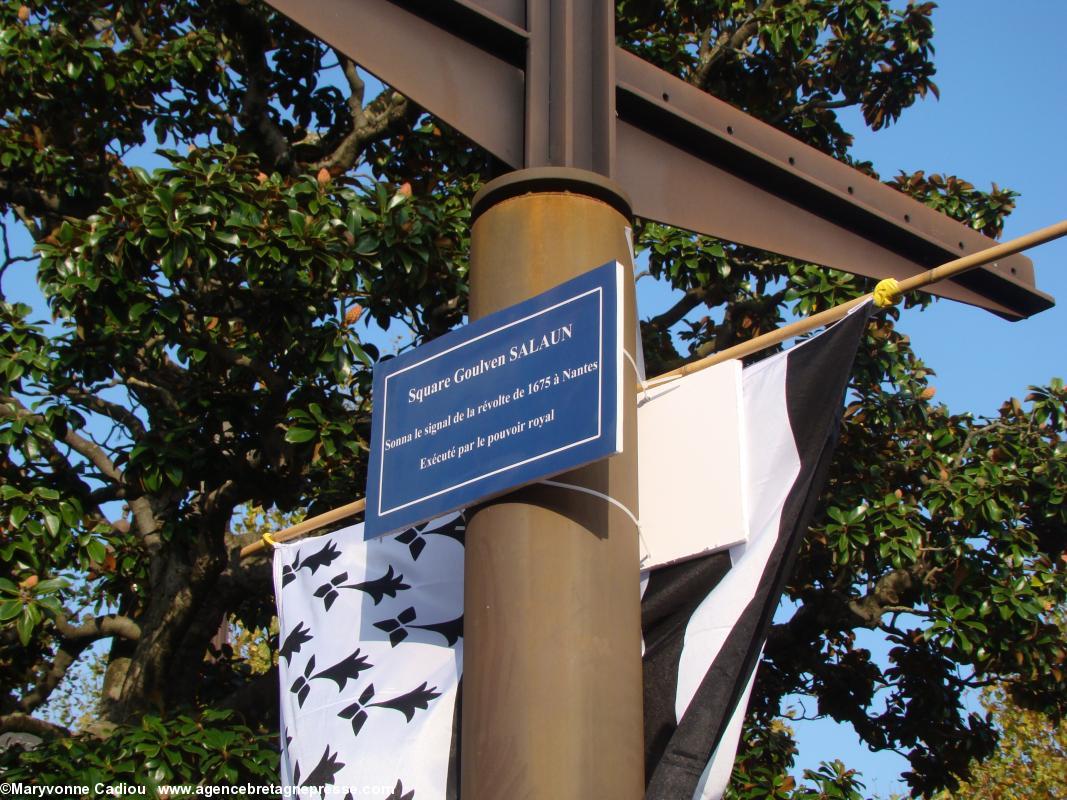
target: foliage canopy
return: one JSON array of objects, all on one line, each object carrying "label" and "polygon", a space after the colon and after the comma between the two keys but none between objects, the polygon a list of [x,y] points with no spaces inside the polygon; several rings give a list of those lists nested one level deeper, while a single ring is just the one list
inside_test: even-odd
[{"label": "foliage canopy", "polygon": [[957,798],[973,800],[1052,800],[1067,794],[1067,720],[1050,721],[1045,715],[1019,706],[1002,686],[995,685],[982,690],[982,705],[992,716],[1000,733],[997,752],[986,761],[972,766],[971,776],[954,791],[942,791],[935,800],[953,800]]},{"label": "foliage canopy", "polygon": [[[259,675],[212,640],[227,621],[255,630],[269,625],[272,599],[266,560],[238,561],[235,550],[249,538],[235,525],[245,507],[316,510],[351,500],[365,482],[371,364],[380,356],[366,325],[401,326],[405,338],[422,342],[459,324],[465,311],[469,199],[501,166],[387,87],[371,99],[357,66],[255,0],[161,2],[0,1],[0,194],[5,250],[0,274],[34,269],[53,320],[36,322],[28,305],[0,297],[0,729],[37,733],[48,741],[30,755],[4,754],[11,774],[58,781],[84,767],[122,780],[133,752],[152,757],[156,783],[195,772],[202,754],[238,754],[254,776],[272,773],[276,672]],[[904,751],[917,792],[951,786],[996,745],[991,719],[963,712],[962,692],[996,681],[1027,707],[1058,716],[1067,708],[1064,632],[1050,616],[1065,598],[1066,389],[1057,380],[984,420],[932,403],[931,375],[889,313],[871,323],[857,364],[831,478],[789,589],[797,610],[771,631],[732,791],[737,798],[855,797],[855,777],[841,765],[828,765],[799,787],[785,775],[794,749],[779,721],[785,697],[812,697],[818,714],[851,724],[869,746]],[[855,105],[874,129],[891,124],[918,98],[935,93],[930,3],[830,0],[619,0],[616,31],[620,45],[846,162],[851,140],[835,112]],[[650,373],[751,337],[795,314],[816,311],[870,289],[865,280],[639,220],[635,231],[652,277],[677,289],[677,302],[642,321]],[[993,236],[1015,202],[1009,190],[981,191],[956,176],[896,175],[892,185]],[[91,745],[39,714],[73,663],[100,645],[107,648],[104,686]],[[881,633],[891,648],[883,660],[856,642],[861,628]],[[33,240],[32,252],[8,246],[20,224]],[[211,762],[212,780],[233,778],[224,757]]]}]

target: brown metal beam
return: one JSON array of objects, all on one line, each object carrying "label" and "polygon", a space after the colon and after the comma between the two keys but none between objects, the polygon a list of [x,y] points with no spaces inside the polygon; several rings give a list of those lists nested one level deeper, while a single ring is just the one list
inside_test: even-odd
[{"label": "brown metal beam", "polygon": [[[996,242],[619,48],[616,52],[619,120],[618,182],[631,193],[636,215],[857,274],[878,278],[904,278],[944,262],[992,247]],[[930,290],[937,294],[983,307],[1010,318],[1027,316],[1052,306],[1052,298],[1036,289],[1032,262],[1018,254]]]},{"label": "brown metal beam", "polygon": [[[604,58],[606,21],[593,16],[611,3],[571,0],[371,0],[270,0],[272,5],[513,167],[552,165],[583,167],[612,177],[631,195],[638,216],[869,277],[906,277],[956,257],[986,249],[996,242],[616,47],[612,58]],[[1031,260],[1018,254],[930,289],[934,293],[983,307],[1012,320],[1052,307],[1052,297],[1036,289]],[[615,85],[616,123],[605,125],[612,117],[610,85]]]},{"label": "brown metal beam", "polygon": [[[524,71],[499,57],[513,49],[513,42],[520,42],[519,54],[524,53],[525,31],[468,3],[449,0],[400,4],[385,0],[270,0],[272,6],[418,104],[466,135],[510,166],[523,163]],[[445,28],[435,23],[447,17],[454,23]],[[465,37],[456,34],[455,29],[463,29]]]}]

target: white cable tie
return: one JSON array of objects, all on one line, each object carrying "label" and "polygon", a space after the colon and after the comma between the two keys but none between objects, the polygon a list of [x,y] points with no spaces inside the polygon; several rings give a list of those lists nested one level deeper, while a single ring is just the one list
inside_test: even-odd
[{"label": "white cable tie", "polygon": [[686,375],[678,374],[673,374],[675,375],[658,376],[648,379],[643,383],[643,387],[645,390],[666,384],[683,378]]},{"label": "white cable tie", "polygon": [[648,402],[647,392],[650,382],[642,379],[640,370],[636,362],[629,352],[624,349],[623,353],[627,360],[633,368],[635,372],[636,381],[642,394],[642,400]]},{"label": "white cable tie", "polygon": [[[641,545],[646,553],[650,552],[647,543],[644,538],[641,523],[631,510],[619,501],[612,497],[587,487],[545,479],[538,482],[545,485],[573,490],[591,495],[608,502],[624,512],[633,522],[636,527]],[[641,558],[641,564],[647,559],[647,555]]]}]

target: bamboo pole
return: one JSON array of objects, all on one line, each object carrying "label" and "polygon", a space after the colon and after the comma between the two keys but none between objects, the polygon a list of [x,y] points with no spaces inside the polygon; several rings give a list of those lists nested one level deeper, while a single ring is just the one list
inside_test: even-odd
[{"label": "bamboo pole", "polygon": [[[366,499],[361,499],[333,509],[305,520],[270,536],[275,543],[282,543],[350,516],[365,511]],[[267,542],[261,539],[242,548],[240,552],[240,558],[245,558],[267,547]]]},{"label": "bamboo pole", "polygon": [[[808,317],[648,380],[643,388],[661,384],[707,368],[728,360],[742,358],[791,338],[832,323],[844,317],[849,311],[872,297],[868,294]],[[898,289],[901,295],[1008,256],[1067,235],[1067,219],[976,253],[949,262],[899,282]],[[272,535],[274,542],[282,543],[363,511],[367,502],[364,498],[310,518]],[[261,539],[240,549],[240,557],[244,558],[265,548],[267,544]]]},{"label": "bamboo pole", "polygon": [[[808,317],[655,377],[645,382],[646,389],[699,371],[723,362],[744,357],[841,319],[852,309],[870,299],[872,295],[868,294]],[[901,295],[954,276],[1013,254],[1067,235],[1067,219],[976,253],[949,262],[898,282],[898,291]]]}]

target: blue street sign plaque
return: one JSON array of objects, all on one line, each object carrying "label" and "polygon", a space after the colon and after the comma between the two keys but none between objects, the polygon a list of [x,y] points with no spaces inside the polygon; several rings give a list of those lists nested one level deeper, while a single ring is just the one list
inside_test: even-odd
[{"label": "blue street sign plaque", "polygon": [[612,261],[529,300],[492,314],[375,367],[373,389],[374,405],[365,523],[368,538],[402,529],[518,487],[618,453],[621,446],[622,308],[620,297],[625,272],[622,265]]}]

